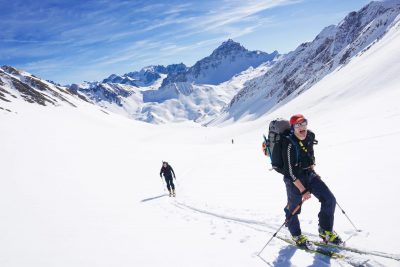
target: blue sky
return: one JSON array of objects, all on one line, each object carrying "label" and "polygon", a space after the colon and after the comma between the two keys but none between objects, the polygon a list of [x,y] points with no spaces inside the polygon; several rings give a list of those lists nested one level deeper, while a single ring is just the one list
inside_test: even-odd
[{"label": "blue sky", "polygon": [[64,84],[100,80],[114,73],[121,74],[140,69],[146,65],[181,63],[191,66],[198,60],[208,55],[224,41],[230,38],[240,43],[248,49],[269,52],[277,50],[281,53],[286,53],[294,49],[303,42],[310,41],[326,26],[340,22],[349,12],[358,10],[369,2],[364,0],[188,0],[184,1],[172,0],[164,1],[118,0],[67,0],[63,1],[45,0],[35,1],[11,0],[0,0],[0,8],[2,16],[0,20],[0,65],[9,65],[26,70],[37,76]]}]

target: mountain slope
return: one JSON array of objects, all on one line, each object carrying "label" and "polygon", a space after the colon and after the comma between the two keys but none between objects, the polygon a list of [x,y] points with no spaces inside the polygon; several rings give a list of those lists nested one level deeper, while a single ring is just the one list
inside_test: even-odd
[{"label": "mountain slope", "polygon": [[276,51],[271,54],[258,51],[249,51],[239,44],[229,39],[220,46],[209,56],[199,61],[192,67],[188,68],[183,64],[173,64],[166,67],[162,66],[149,66],[137,72],[131,72],[121,76],[113,74],[101,82],[87,82],[80,84],[71,84],[68,89],[75,94],[85,95],[90,101],[99,106],[130,118],[156,124],[170,122],[180,122],[190,120],[202,123],[208,122],[216,117],[222,109],[243,86],[244,80],[253,78],[263,73],[278,60],[279,56]]},{"label": "mountain slope", "polygon": [[[228,39],[209,56],[199,61],[192,67],[188,68],[182,64],[176,64],[165,67],[161,66],[149,66],[138,72],[133,72],[119,76],[114,74],[100,82],[94,82],[70,85],[70,90],[75,93],[83,94],[94,103],[113,112],[126,116],[130,118],[156,124],[170,122],[180,122],[189,120],[201,123],[205,123],[215,118],[241,88],[246,81],[263,74],[277,61],[282,58],[276,51],[271,54],[258,51],[249,51],[238,43]],[[207,82],[211,84],[202,84]]]},{"label": "mountain slope", "polygon": [[88,102],[86,97],[76,92],[71,91],[66,88],[38,78],[31,74],[24,71],[18,70],[10,66],[2,66],[0,69],[0,109],[10,111],[12,110],[13,102],[19,102],[24,101],[30,103],[34,103],[43,106],[57,106],[64,105],[74,107],[79,103],[83,101]]},{"label": "mountain slope", "polygon": [[227,40],[229,41],[224,42],[208,56],[198,61],[184,73],[180,73],[175,75],[170,75],[162,84],[163,87],[169,84],[183,82],[201,84],[209,84],[216,85],[230,79],[235,75],[251,67],[255,68],[262,63],[271,61],[280,54],[276,51],[270,54],[259,51],[250,51],[231,39]]},{"label": "mountain slope", "polygon": [[381,39],[391,27],[396,26],[399,20],[400,6],[399,1],[387,1],[385,2],[372,2],[357,12],[350,13],[339,25],[326,27],[312,42],[302,44],[294,51],[287,55],[264,75],[250,81],[246,85],[232,100],[222,116],[218,121],[237,120],[246,116],[253,118],[258,117],[286,102],[300,94],[315,84],[328,74],[346,64],[354,57],[361,54]]},{"label": "mountain slope", "polygon": [[166,76],[184,72],[188,69],[183,63],[179,64],[175,64],[169,65],[165,67],[161,65],[154,66],[150,66],[146,67],[141,70],[128,73],[121,76],[114,74],[111,75],[107,78],[102,81],[102,83],[113,83],[126,84],[138,87],[147,87],[153,85],[158,79],[162,78],[162,74],[166,75]]},{"label": "mountain slope", "polygon": [[193,84],[199,85],[203,84],[212,85],[217,85],[230,79],[241,72],[246,70],[251,67],[255,68],[264,63],[274,64],[280,53],[276,51],[270,54],[259,51],[250,51],[246,49],[240,44],[230,39],[222,43],[218,48],[213,51],[211,55],[196,62],[192,67],[188,68],[186,72],[177,73],[172,75],[168,75],[163,81],[160,89],[144,92],[144,102],[162,102],[169,99],[177,98],[179,94],[189,95],[193,90]]},{"label": "mountain slope", "polygon": [[[270,67],[269,63],[265,63],[255,69],[251,68],[237,75],[228,81],[217,85],[206,85],[188,84],[182,83],[178,86],[174,85],[169,85],[166,87],[162,87],[156,91],[153,90],[143,91],[143,103],[141,107],[140,113],[136,115],[136,119],[152,123],[180,122],[190,120],[200,123],[205,123],[217,117],[220,113],[223,107],[227,105],[232,98],[243,86],[246,81],[254,77],[261,75],[267,71]],[[155,91],[157,95],[152,95]]]}]

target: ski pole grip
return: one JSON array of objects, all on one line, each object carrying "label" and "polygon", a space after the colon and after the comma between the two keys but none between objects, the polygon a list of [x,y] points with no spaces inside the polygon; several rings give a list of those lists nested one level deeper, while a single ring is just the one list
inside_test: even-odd
[{"label": "ski pole grip", "polygon": [[297,213],[300,208],[302,203],[300,204],[293,210],[292,215],[293,216]]},{"label": "ski pole grip", "polygon": [[304,200],[302,200],[296,207],[291,214],[291,217],[295,215],[301,207],[304,202]]}]

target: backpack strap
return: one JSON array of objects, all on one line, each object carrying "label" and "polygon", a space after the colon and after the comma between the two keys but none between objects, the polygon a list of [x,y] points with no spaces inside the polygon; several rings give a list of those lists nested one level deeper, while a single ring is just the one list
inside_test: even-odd
[{"label": "backpack strap", "polygon": [[285,137],[291,142],[289,143],[292,143],[295,149],[296,154],[296,158],[295,165],[298,165],[300,156],[300,145],[296,141],[294,137],[293,132],[290,133],[290,134]]}]

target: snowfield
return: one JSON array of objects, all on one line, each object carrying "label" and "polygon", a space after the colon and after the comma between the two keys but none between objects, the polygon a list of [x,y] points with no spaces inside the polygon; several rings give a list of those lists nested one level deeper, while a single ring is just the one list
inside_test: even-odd
[{"label": "snowfield", "polygon": [[[131,120],[120,115],[106,114],[93,105],[83,103],[77,108],[65,106],[55,107],[43,107],[19,101],[2,105],[14,112],[0,111],[0,267],[29,266],[83,266],[239,266],[400,266],[400,261],[369,255],[363,255],[341,251],[352,260],[337,260],[299,250],[276,238],[261,254],[262,259],[256,256],[266,242],[284,221],[283,209],[286,204],[286,191],[280,175],[270,170],[270,163],[261,151],[262,134],[267,132],[268,121],[277,117],[288,117],[295,113],[302,113],[309,119],[309,128],[315,132],[319,143],[315,148],[317,171],[335,194],[338,202],[360,231],[358,234],[340,210],[336,210],[335,229],[347,242],[348,246],[370,251],[381,251],[399,258],[400,218],[397,205],[400,183],[398,174],[400,143],[400,32],[398,27],[393,29],[373,46],[342,68],[328,75],[307,91],[275,111],[254,121],[249,120],[221,126],[205,127],[189,122],[173,124],[153,125]],[[303,205],[300,217],[303,232],[313,238],[317,236],[319,202],[313,197]],[[163,181],[159,176],[162,160],[169,161],[177,176],[177,198],[166,197]],[[285,227],[278,236],[287,236],[289,231]]]}]

